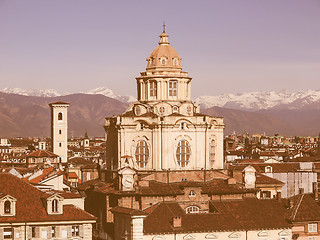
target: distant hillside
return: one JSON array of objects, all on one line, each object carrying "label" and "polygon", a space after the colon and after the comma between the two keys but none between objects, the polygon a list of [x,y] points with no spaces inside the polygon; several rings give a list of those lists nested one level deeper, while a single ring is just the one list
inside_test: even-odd
[{"label": "distant hillside", "polygon": [[83,136],[86,130],[90,136],[103,136],[104,132],[103,125],[104,125],[105,117],[119,114],[125,111],[128,105],[117,100],[101,95],[77,94],[55,97],[36,97],[13,94],[0,93],[0,137],[13,137],[22,136],[26,137],[31,136],[50,136],[50,110],[49,103],[57,101],[62,101],[69,102],[70,106],[68,110],[68,118],[69,122],[68,126],[69,130],[69,136]]},{"label": "distant hillside", "polygon": [[[0,91],[0,137],[14,137],[21,136],[25,137],[34,136],[50,136],[50,110],[49,103],[57,101],[65,101],[70,103],[68,119],[69,121],[69,136],[83,136],[86,130],[90,136],[104,136],[104,131],[103,127],[106,117],[120,114],[124,112],[128,106],[128,104],[100,94],[73,94],[64,96],[52,97],[39,97],[2,93]],[[226,125],[225,134],[229,134],[233,132],[240,133],[246,132],[251,133],[265,133],[269,135],[277,133],[290,136],[297,135],[318,135],[320,128],[320,112],[319,104],[314,103],[299,109],[271,108],[266,110],[251,111],[239,110],[217,107],[213,107],[206,109],[202,109],[202,113],[211,115],[224,117],[224,121]]]},{"label": "distant hillside", "polygon": [[[231,109],[218,107],[213,107],[206,109],[202,110],[202,113],[207,114],[213,116],[220,116],[224,117],[224,123],[226,124],[225,133],[226,135],[234,132],[239,133],[243,133],[247,132],[252,134],[253,133],[265,133],[269,135],[272,135],[276,133],[284,135],[300,135],[308,133],[304,129],[300,129],[282,117],[277,117],[277,114],[270,114],[267,110],[262,113],[258,112],[251,112],[240,110]],[[317,135],[317,132],[313,133]]]}]

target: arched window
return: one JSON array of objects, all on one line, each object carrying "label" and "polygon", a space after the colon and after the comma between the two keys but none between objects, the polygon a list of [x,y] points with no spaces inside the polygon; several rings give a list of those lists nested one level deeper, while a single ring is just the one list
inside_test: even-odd
[{"label": "arched window", "polygon": [[211,140],[209,148],[209,158],[211,163],[213,164],[215,160],[216,151],[215,142],[214,140]]},{"label": "arched window", "polygon": [[7,200],[6,202],[5,200],[4,207],[4,213],[11,213],[11,202]]},{"label": "arched window", "polygon": [[176,80],[173,80],[169,81],[169,96],[177,96],[177,82]]},{"label": "arched window", "polygon": [[53,199],[52,202],[52,212],[58,212],[58,200],[57,199]]},{"label": "arched window", "polygon": [[152,82],[151,80],[149,85],[150,87],[150,97],[157,97],[157,82],[153,80]]},{"label": "arched window", "polygon": [[58,120],[63,120],[63,117],[61,112],[59,112],[58,115]]},{"label": "arched window", "polygon": [[190,145],[189,144],[187,140],[180,140],[178,146],[176,150],[176,156],[178,164],[182,167],[186,167],[188,165],[191,153]]},{"label": "arched window", "polygon": [[149,156],[149,151],[148,146],[145,140],[140,140],[137,144],[136,148],[135,153],[136,162],[138,166],[143,168],[144,167],[147,165]]},{"label": "arched window", "polygon": [[194,213],[199,213],[200,210],[199,207],[195,206],[190,206],[186,208],[186,212],[187,214]]}]

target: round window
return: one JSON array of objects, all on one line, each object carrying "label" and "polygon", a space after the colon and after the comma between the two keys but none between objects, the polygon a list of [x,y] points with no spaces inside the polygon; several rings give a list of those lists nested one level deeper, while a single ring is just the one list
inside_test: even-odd
[{"label": "round window", "polygon": [[159,106],[159,112],[160,114],[164,114],[165,112],[165,107],[161,106],[160,108]]}]

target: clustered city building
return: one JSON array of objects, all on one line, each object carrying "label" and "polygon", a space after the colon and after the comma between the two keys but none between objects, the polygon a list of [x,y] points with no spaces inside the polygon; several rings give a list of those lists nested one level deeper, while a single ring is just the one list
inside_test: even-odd
[{"label": "clustered city building", "polygon": [[320,169],[319,138],[285,138],[278,135],[271,137],[260,135],[231,135],[224,138],[224,118],[200,114],[200,108],[191,99],[191,77],[182,68],[181,58],[170,44],[168,35],[164,29],[160,36],[159,44],[148,57],[146,70],[137,77],[137,98],[123,114],[105,118],[105,139],[90,139],[86,132],[83,138],[68,139],[68,123],[67,114],[69,103],[59,101],[50,104],[51,112],[51,139],[1,139],[0,149],[1,157],[0,192],[0,239],[115,239],[138,240],[255,239],[265,240],[270,239],[320,239],[320,211],[318,191],[318,173]]}]

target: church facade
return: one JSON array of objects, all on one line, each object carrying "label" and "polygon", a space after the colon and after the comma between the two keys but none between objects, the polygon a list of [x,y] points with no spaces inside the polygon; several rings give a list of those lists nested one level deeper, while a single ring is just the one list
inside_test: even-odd
[{"label": "church facade", "polygon": [[132,103],[124,114],[114,117],[106,118],[105,128],[107,143],[107,159],[109,170],[115,170],[130,166],[138,171],[185,170],[198,170],[223,169],[224,165],[223,152],[223,133],[224,127],[223,118],[207,116],[200,113],[200,108],[191,99],[191,77],[181,68],[181,59],[169,42],[165,29],[160,36],[159,45],[155,48],[147,59],[146,71],[140,73],[140,76],[136,78],[137,86],[137,101]]}]

